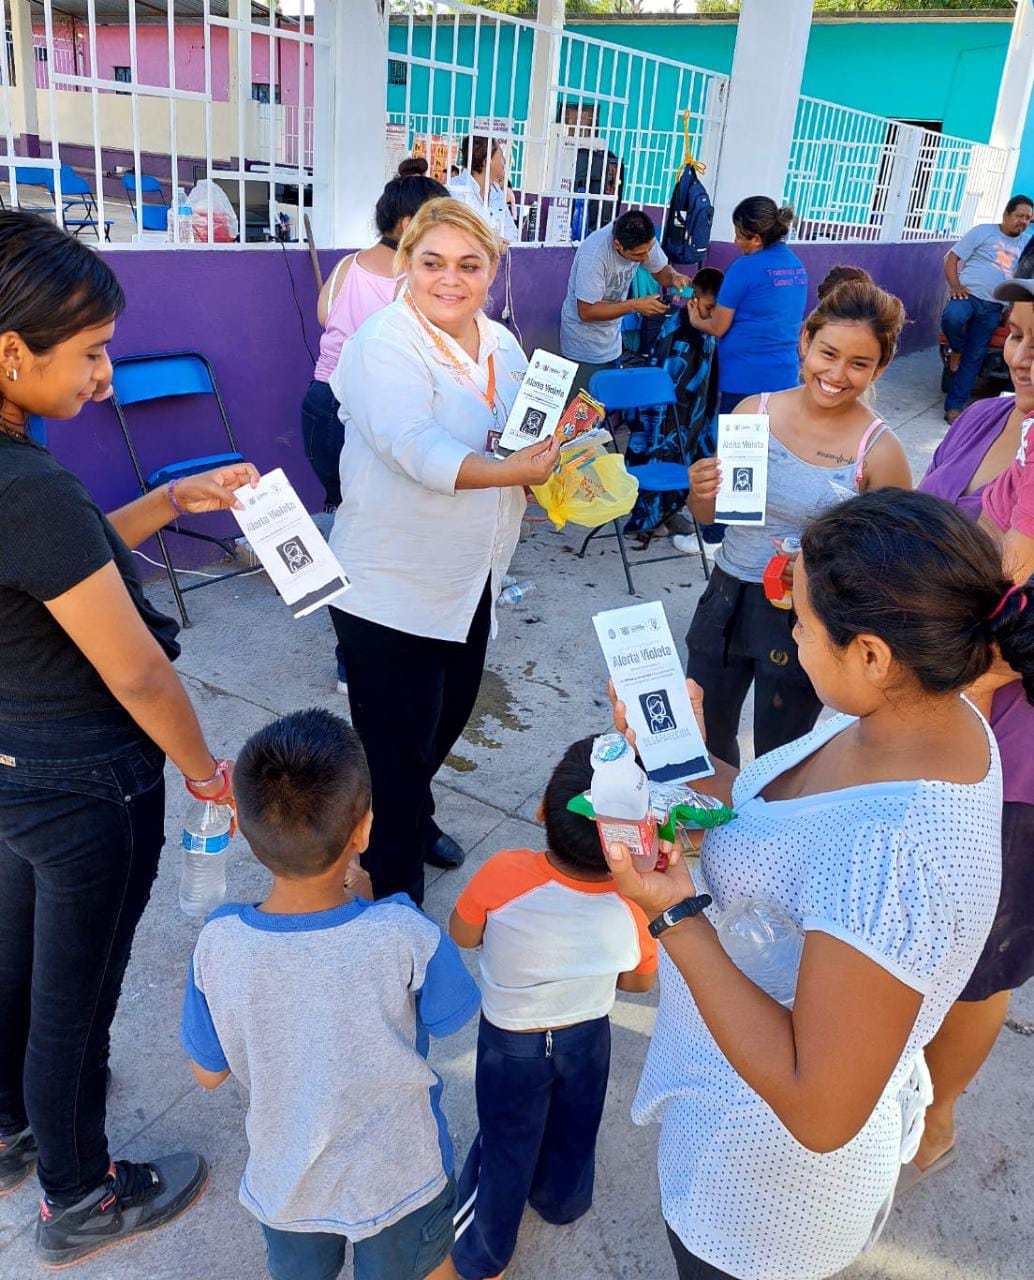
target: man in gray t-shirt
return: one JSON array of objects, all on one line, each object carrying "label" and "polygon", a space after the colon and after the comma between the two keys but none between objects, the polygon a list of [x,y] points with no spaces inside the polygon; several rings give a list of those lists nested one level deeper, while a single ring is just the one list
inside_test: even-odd
[{"label": "man in gray t-shirt", "polygon": [[689,280],[672,269],[656,241],[654,224],[642,210],[631,210],[588,236],[578,247],[571,270],[567,295],[561,311],[561,354],[581,365],[573,390],[587,387],[590,376],[600,369],[616,366],[622,352],[621,321],[626,314],[637,312],[644,316],[662,316],[668,308],[657,296],[628,299],[630,284],[640,265],[645,266],[663,287],[686,288]]},{"label": "man in gray t-shirt", "polygon": [[1027,195],[1014,195],[1007,204],[1000,224],[984,224],[971,228],[944,257],[944,273],[951,293],[942,317],[942,329],[950,348],[951,385],[945,403],[945,418],[950,424],[958,417],[969,399],[984,360],[990,337],[1000,322],[1002,307],[994,298],[994,288],[1013,275],[1016,261],[1027,240],[1028,228],[1034,214],[1034,201]]}]

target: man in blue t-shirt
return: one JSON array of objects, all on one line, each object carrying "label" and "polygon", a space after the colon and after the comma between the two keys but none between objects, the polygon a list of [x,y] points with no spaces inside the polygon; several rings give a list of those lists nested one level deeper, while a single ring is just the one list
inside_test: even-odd
[{"label": "man in blue t-shirt", "polygon": [[972,227],[944,257],[944,272],[950,295],[942,316],[942,330],[949,344],[952,379],[945,403],[945,419],[950,425],[967,405],[984,360],[990,338],[1001,321],[1002,304],[994,299],[994,288],[1013,276],[1015,263],[1028,238],[1028,229],[1034,216],[1034,201],[1030,196],[1018,194],[1009,199],[1000,224],[984,224]]}]

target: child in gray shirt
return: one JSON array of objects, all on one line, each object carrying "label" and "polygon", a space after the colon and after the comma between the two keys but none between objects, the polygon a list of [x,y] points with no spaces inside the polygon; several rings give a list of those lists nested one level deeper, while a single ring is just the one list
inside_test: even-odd
[{"label": "child in gray shirt", "polygon": [[479,994],[452,941],[403,894],[371,903],[355,858],[366,848],[372,821],[369,774],[359,738],[343,720],[323,710],[308,710],[277,721],[251,736],[233,773],[240,826],[258,860],[273,873],[273,887],[262,904],[226,904],[213,913],[199,935],[185,992],[181,1037],[199,1084],[214,1089],[232,1072],[249,1093],[246,1127],[250,1150],[239,1197],[264,1227],[270,1272],[275,1280],[327,1280],[344,1266],[347,1241],[353,1241],[355,1280],[447,1280],[455,1275],[450,1262],[455,1201],[452,1149],[440,1103],[443,1082],[427,1063],[428,1036],[453,1034],[479,1010]]}]

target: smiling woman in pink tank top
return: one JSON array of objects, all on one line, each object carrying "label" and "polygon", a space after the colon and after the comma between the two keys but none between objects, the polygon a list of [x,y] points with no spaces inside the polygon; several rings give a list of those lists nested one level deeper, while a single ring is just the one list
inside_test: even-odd
[{"label": "smiling woman in pink tank top", "polygon": [[341,502],[339,462],[344,430],[338,418],[338,403],[328,385],[344,344],[366,319],[395,298],[399,282],[394,273],[394,256],[400,237],[419,207],[428,200],[449,194],[441,184],[427,177],[427,161],[411,157],[401,163],[398,175],[387,184],[376,206],[374,219],[379,238],[376,244],[340,260],[323,288],[318,301],[318,317],[324,329],[314,375],[302,405],[302,428],[306,455],[325,491],[325,509],[335,509]]}]

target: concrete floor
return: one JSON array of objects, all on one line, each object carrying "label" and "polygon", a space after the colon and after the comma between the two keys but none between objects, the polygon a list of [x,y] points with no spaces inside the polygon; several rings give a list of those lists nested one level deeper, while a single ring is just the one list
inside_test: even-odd
[{"label": "concrete floor", "polygon": [[[440,822],[471,851],[460,873],[434,873],[426,908],[443,925],[460,887],[485,858],[500,848],[543,845],[533,814],[552,764],[569,740],[607,727],[604,666],[589,624],[592,612],[628,602],[614,541],[595,543],[584,561],[577,560],[578,531],[528,523],[512,572],[536,580],[539,591],[521,607],[503,611],[476,714],[437,786]],[[232,1080],[211,1096],[194,1087],[177,1038],[181,989],[197,929],[177,908],[178,828],[186,799],[174,770],[170,776],[169,846],[137,940],[113,1034],[110,1139],[114,1155],[138,1159],[185,1147],[202,1149],[212,1164],[211,1182],[197,1207],[157,1235],[104,1253],[74,1270],[82,1280],[258,1280],[266,1274],[259,1229],[237,1202],[237,1185],[245,1157],[241,1102]],[[986,1068],[959,1108],[961,1160],[896,1208],[878,1248],[841,1274],[848,1280],[1029,1280],[1034,1274],[1034,1119],[1030,1081],[1034,1066],[1034,984],[1014,1000],[1013,1025],[1003,1032]],[[334,689],[331,628],[324,616],[293,622],[262,574],[188,596],[195,626],[185,634],[180,670],[214,745],[232,755],[250,732],[276,715],[313,704],[345,709]],[[614,1013],[614,1062],[599,1152],[596,1203],[589,1216],[567,1229],[550,1228],[528,1210],[510,1280],[599,1280],[675,1274],[657,1205],[654,1131],[632,1127],[627,1114],[654,1019],[655,998],[620,995]],[[943,432],[935,352],[900,359],[880,385],[879,408],[906,442],[918,476]],[[445,1108],[461,1159],[473,1133],[474,1024],[432,1048],[432,1061],[446,1080]],[[48,1273],[32,1259],[32,1226],[39,1190],[32,1182],[0,1204],[0,1278],[30,1280]],[[698,561],[682,558],[635,571],[641,597],[664,600],[675,637],[683,636],[703,581]],[[239,839],[231,849],[231,896],[255,901],[264,893],[265,876]],[[150,594],[168,605],[168,589],[157,583]]]}]

